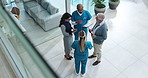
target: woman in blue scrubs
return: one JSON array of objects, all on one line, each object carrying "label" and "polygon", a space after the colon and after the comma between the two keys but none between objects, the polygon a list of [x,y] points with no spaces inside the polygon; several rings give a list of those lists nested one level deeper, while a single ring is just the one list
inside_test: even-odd
[{"label": "woman in blue scrubs", "polygon": [[72,45],[72,48],[76,50],[74,50],[75,66],[76,74],[78,74],[80,69],[80,63],[81,65],[81,76],[84,76],[85,75],[86,67],[88,56],[88,49],[92,49],[93,46],[92,45],[90,41],[86,41],[86,36],[85,31],[80,31],[79,34],[79,40],[75,40]]}]

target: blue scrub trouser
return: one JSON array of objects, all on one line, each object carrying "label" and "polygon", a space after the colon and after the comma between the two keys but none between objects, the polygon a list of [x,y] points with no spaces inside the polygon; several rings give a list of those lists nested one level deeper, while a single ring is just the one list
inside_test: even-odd
[{"label": "blue scrub trouser", "polygon": [[[77,30],[78,31],[74,33],[75,37],[75,40],[78,40],[78,35],[81,30]],[[82,30],[85,31],[87,37],[88,28],[83,28]]]},{"label": "blue scrub trouser", "polygon": [[87,59],[83,60],[79,60],[75,59],[75,67],[76,73],[79,73],[80,67],[80,62],[81,64],[81,74],[84,74],[86,70]]}]

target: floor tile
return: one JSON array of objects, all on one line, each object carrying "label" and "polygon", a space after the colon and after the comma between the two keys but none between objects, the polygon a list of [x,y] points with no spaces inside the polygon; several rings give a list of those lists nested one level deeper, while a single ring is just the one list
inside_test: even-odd
[{"label": "floor tile", "polygon": [[110,50],[111,51],[102,56],[105,58],[109,61],[121,72],[126,69],[129,65],[133,64],[134,62],[138,60],[137,58],[130,53],[128,52],[130,51],[128,51],[123,48],[119,46],[115,47],[114,48]]},{"label": "floor tile", "polygon": [[[148,42],[148,30],[147,32],[148,28],[143,28],[141,31],[137,32],[134,36],[139,39],[145,42],[147,42]],[[148,43],[147,43],[147,44],[148,44]]]},{"label": "floor tile", "polygon": [[127,68],[123,73],[129,78],[147,78],[148,76],[147,72],[148,74],[148,66],[142,62],[141,61],[137,61],[137,62]]},{"label": "floor tile", "polygon": [[[58,55],[48,60],[47,60],[49,64],[50,66],[51,64],[51,66],[58,75],[60,75],[61,78],[63,78],[73,73],[74,71],[74,61],[73,63],[74,59],[70,60],[68,60],[64,59],[63,54],[59,54],[61,55]],[[56,61],[55,62],[55,60],[56,60]]]},{"label": "floor tile", "polygon": [[[144,63],[148,65],[148,53],[144,55],[140,60],[144,62]],[[147,52],[148,52],[148,51],[147,50]]]},{"label": "floor tile", "polygon": [[130,38],[124,42],[120,44],[121,48],[122,46],[123,48],[129,50],[127,51],[131,51],[129,52],[138,58],[141,58],[143,55],[147,53],[148,47],[147,49],[148,45],[148,44],[144,42],[143,41],[138,39],[134,37],[132,37]]},{"label": "floor tile", "polygon": [[102,53],[105,54],[109,52],[110,52],[111,49],[117,46],[117,44],[112,40],[108,38],[103,42],[102,49]]},{"label": "floor tile", "polygon": [[60,36],[58,37],[57,37],[53,39],[43,43],[35,47],[40,51],[40,52],[43,56],[47,53],[54,47],[56,46],[54,45],[56,45],[60,46],[58,48],[62,48],[63,49],[61,46],[63,43],[61,43],[61,36]]},{"label": "floor tile", "polygon": [[90,78],[113,78],[119,74],[120,72],[110,63],[106,60],[102,58],[102,62],[98,65],[96,66],[92,66],[92,63],[96,60],[89,60],[87,66],[87,74],[88,74]]},{"label": "floor tile", "polygon": [[60,47],[58,46],[60,45],[56,45],[52,48],[50,48],[50,49],[44,56],[45,59],[50,59],[55,57],[56,55],[63,54],[64,57],[64,50]]},{"label": "floor tile", "polygon": [[128,78],[122,73],[119,74],[119,75],[114,78]]}]

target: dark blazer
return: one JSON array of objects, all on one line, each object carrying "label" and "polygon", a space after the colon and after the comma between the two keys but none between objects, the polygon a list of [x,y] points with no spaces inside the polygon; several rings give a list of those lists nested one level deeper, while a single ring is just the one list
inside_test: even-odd
[{"label": "dark blazer", "polygon": [[104,23],[101,27],[96,30],[95,34],[96,36],[93,40],[94,43],[99,44],[99,45],[103,43],[105,39],[106,41],[107,37],[107,31],[108,31],[106,23]]}]

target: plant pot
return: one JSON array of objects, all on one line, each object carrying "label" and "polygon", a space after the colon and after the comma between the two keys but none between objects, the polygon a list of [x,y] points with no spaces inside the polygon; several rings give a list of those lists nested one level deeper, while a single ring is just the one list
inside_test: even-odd
[{"label": "plant pot", "polygon": [[120,1],[115,2],[109,1],[109,8],[114,10],[115,9],[116,9],[120,2]]},{"label": "plant pot", "polygon": [[102,8],[100,8],[94,7],[95,15],[97,15],[99,13],[104,13],[106,9],[106,7]]}]

